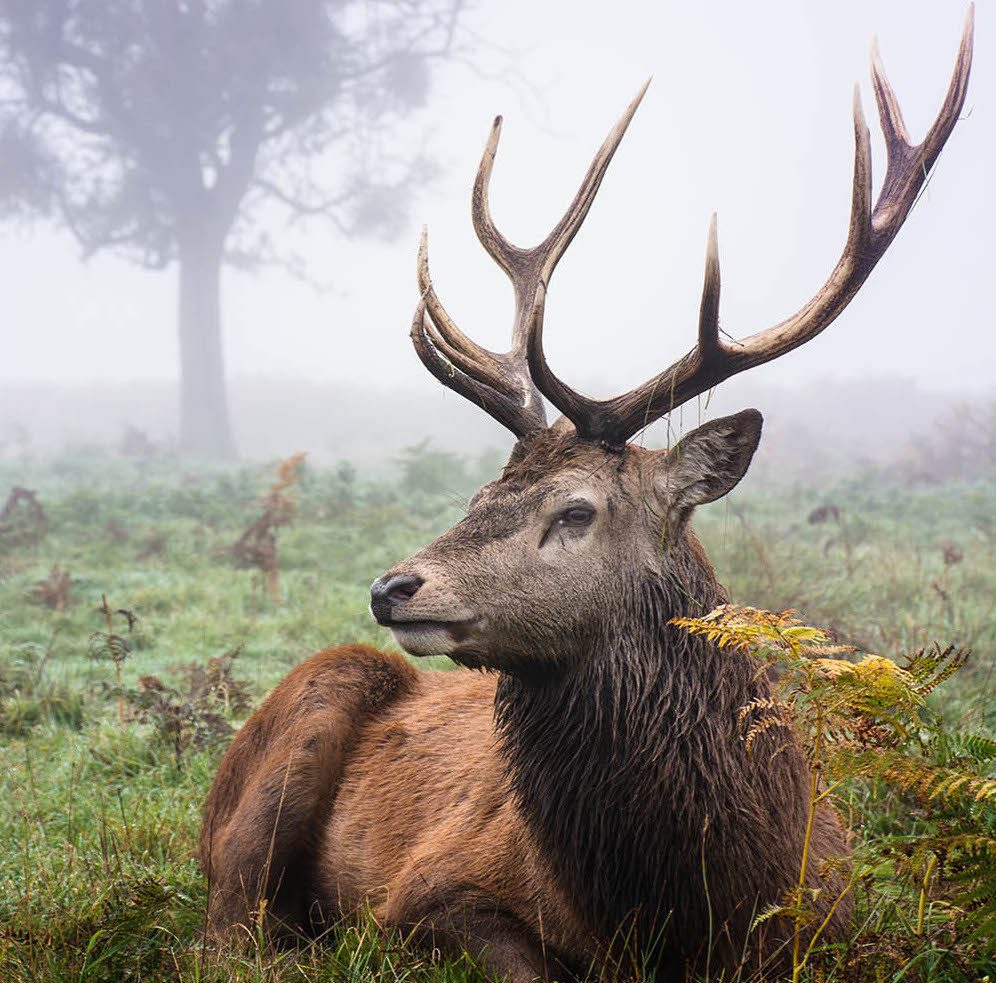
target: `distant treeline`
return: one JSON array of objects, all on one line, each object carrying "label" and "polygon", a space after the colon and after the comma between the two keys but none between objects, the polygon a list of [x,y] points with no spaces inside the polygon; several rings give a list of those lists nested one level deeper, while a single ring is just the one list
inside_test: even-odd
[{"label": "distant treeline", "polygon": [[[663,446],[702,419],[754,405],[765,414],[765,434],[751,473],[755,480],[820,484],[842,474],[864,473],[876,479],[910,484],[989,476],[996,465],[996,393],[968,398],[925,392],[903,379],[830,383],[798,390],[732,385],[648,430],[643,439],[648,446]],[[365,470],[381,470],[403,458],[405,450],[429,440],[433,449],[471,461],[493,456],[496,461],[510,448],[511,438],[501,427],[451,393],[438,388],[390,388],[374,380],[364,385],[242,379],[232,384],[232,409],[240,452],[248,459],[274,459],[304,449],[315,462],[348,461]],[[128,456],[168,455],[175,452],[176,386],[166,383],[115,383],[86,386],[19,383],[0,392],[0,457],[44,456],[101,446]]]}]

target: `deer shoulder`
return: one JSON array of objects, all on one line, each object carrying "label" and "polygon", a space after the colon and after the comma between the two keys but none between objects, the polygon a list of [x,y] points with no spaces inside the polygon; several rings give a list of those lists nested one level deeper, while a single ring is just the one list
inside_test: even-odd
[{"label": "deer shoulder", "polygon": [[223,758],[205,806],[201,830],[200,859],[211,886],[209,915],[214,926],[244,924],[263,898],[272,899],[281,880],[280,899],[288,899],[286,912],[274,906],[274,921],[292,924],[307,920],[311,896],[313,850],[341,780],[343,769],[363,727],[416,687],[419,675],[403,657],[358,644],[321,651],[293,669],[243,726]]}]

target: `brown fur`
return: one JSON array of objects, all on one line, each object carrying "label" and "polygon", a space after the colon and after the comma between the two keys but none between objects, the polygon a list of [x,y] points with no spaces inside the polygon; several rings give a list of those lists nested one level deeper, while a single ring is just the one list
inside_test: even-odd
[{"label": "brown fur", "polygon": [[[794,739],[762,734],[748,755],[736,714],[745,703],[769,694],[768,679],[748,656],[724,653],[667,625],[672,616],[705,612],[726,599],[686,521],[694,505],[722,496],[743,476],[760,434],[760,414],[749,411],[700,427],[671,452],[609,451],[557,428],[519,443],[501,479],[479,492],[463,522],[384,576],[416,576],[422,585],[392,606],[389,619],[401,644],[417,655],[439,650],[488,674],[417,672],[401,657],[356,645],[321,653],[291,672],[242,730],[223,761],[205,810],[201,857],[212,881],[210,918],[216,934],[247,920],[264,896],[277,923],[306,933],[369,904],[379,921],[436,948],[482,954],[491,969],[516,981],[626,968],[638,950],[664,980],[683,979],[691,969],[732,970],[746,954],[750,967],[778,957],[791,928],[773,920],[764,934],[748,933],[753,915],[782,899],[798,877],[807,812],[809,769]],[[821,889],[814,906],[823,917],[844,886],[838,876],[820,877],[820,863],[849,852],[837,815],[825,806],[818,814],[807,883]],[[828,921],[827,940],[842,939],[851,914],[847,898]],[[558,516],[582,499],[594,509],[590,524],[575,527]]]}]

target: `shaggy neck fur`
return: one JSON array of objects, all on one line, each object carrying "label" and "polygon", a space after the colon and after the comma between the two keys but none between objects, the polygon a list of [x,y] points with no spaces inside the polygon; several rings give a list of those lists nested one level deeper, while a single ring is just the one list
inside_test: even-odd
[{"label": "shaggy neck fur", "polygon": [[768,680],[746,656],[727,653],[666,623],[673,616],[703,613],[726,599],[707,567],[696,561],[691,543],[681,586],[653,573],[633,585],[623,610],[592,626],[590,658],[541,679],[501,675],[496,696],[496,723],[512,786],[556,875],[603,946],[634,928],[642,950],[663,944],[657,965],[682,964],[712,948],[712,968],[738,960],[753,914],[778,901],[797,879],[807,801],[807,769],[800,751],[783,732],[762,735],[747,756],[737,712],[749,701],[769,694]]}]

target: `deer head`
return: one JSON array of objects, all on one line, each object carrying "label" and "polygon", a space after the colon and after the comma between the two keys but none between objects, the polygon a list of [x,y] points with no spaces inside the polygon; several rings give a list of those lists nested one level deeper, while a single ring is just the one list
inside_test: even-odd
[{"label": "deer head", "polygon": [[[670,590],[672,613],[685,609],[689,598],[707,608],[721,596],[707,561],[686,522],[696,505],[724,496],[743,477],[761,436],[761,415],[753,409],[700,426],[669,451],[649,451],[627,442],[644,427],[733,375],[772,360],[813,339],[843,311],[898,234],[958,118],[965,98],[971,61],[973,25],[970,9],[952,78],[941,111],[921,144],[913,144],[876,49],[872,53],[871,75],[888,157],[883,187],[873,206],[870,138],[857,89],[853,101],[855,148],[851,215],[843,253],[822,287],[792,317],[739,341],[724,341],[719,332],[720,273],[715,215],[710,223],[697,340],[692,350],[641,386],[607,401],[592,400],[566,385],[549,367],[543,351],[543,307],[552,272],[586,216],[608,166],[646,90],[645,84],[602,144],[568,210],[545,240],[532,248],[516,247],[497,230],[489,209],[488,190],[502,122],[496,118],[473,186],[473,225],[485,249],[512,280],[515,300],[511,350],[505,353],[488,352],[465,335],[446,312],[430,279],[425,232],[418,255],[419,300],[410,332],[418,356],[438,380],[480,406],[519,438],[501,478],[481,489],[471,502],[466,518],[424,550],[390,570],[372,585],[372,612],[411,654],[446,654],[468,665],[521,672],[590,657],[602,636],[628,631],[627,619],[648,581]],[[544,397],[563,414],[551,427],[546,424]]]},{"label": "deer head", "polygon": [[692,574],[705,560],[686,527],[695,505],[724,496],[744,475],[760,437],[762,416],[755,409],[709,423],[691,433],[670,451],[627,447],[609,450],[562,427],[523,437],[500,479],[484,487],[473,499],[466,518],[424,550],[399,565],[374,584],[372,610],[380,622],[389,626],[402,646],[415,655],[447,654],[466,665],[507,669],[577,660],[608,634],[647,577],[692,587]]}]

